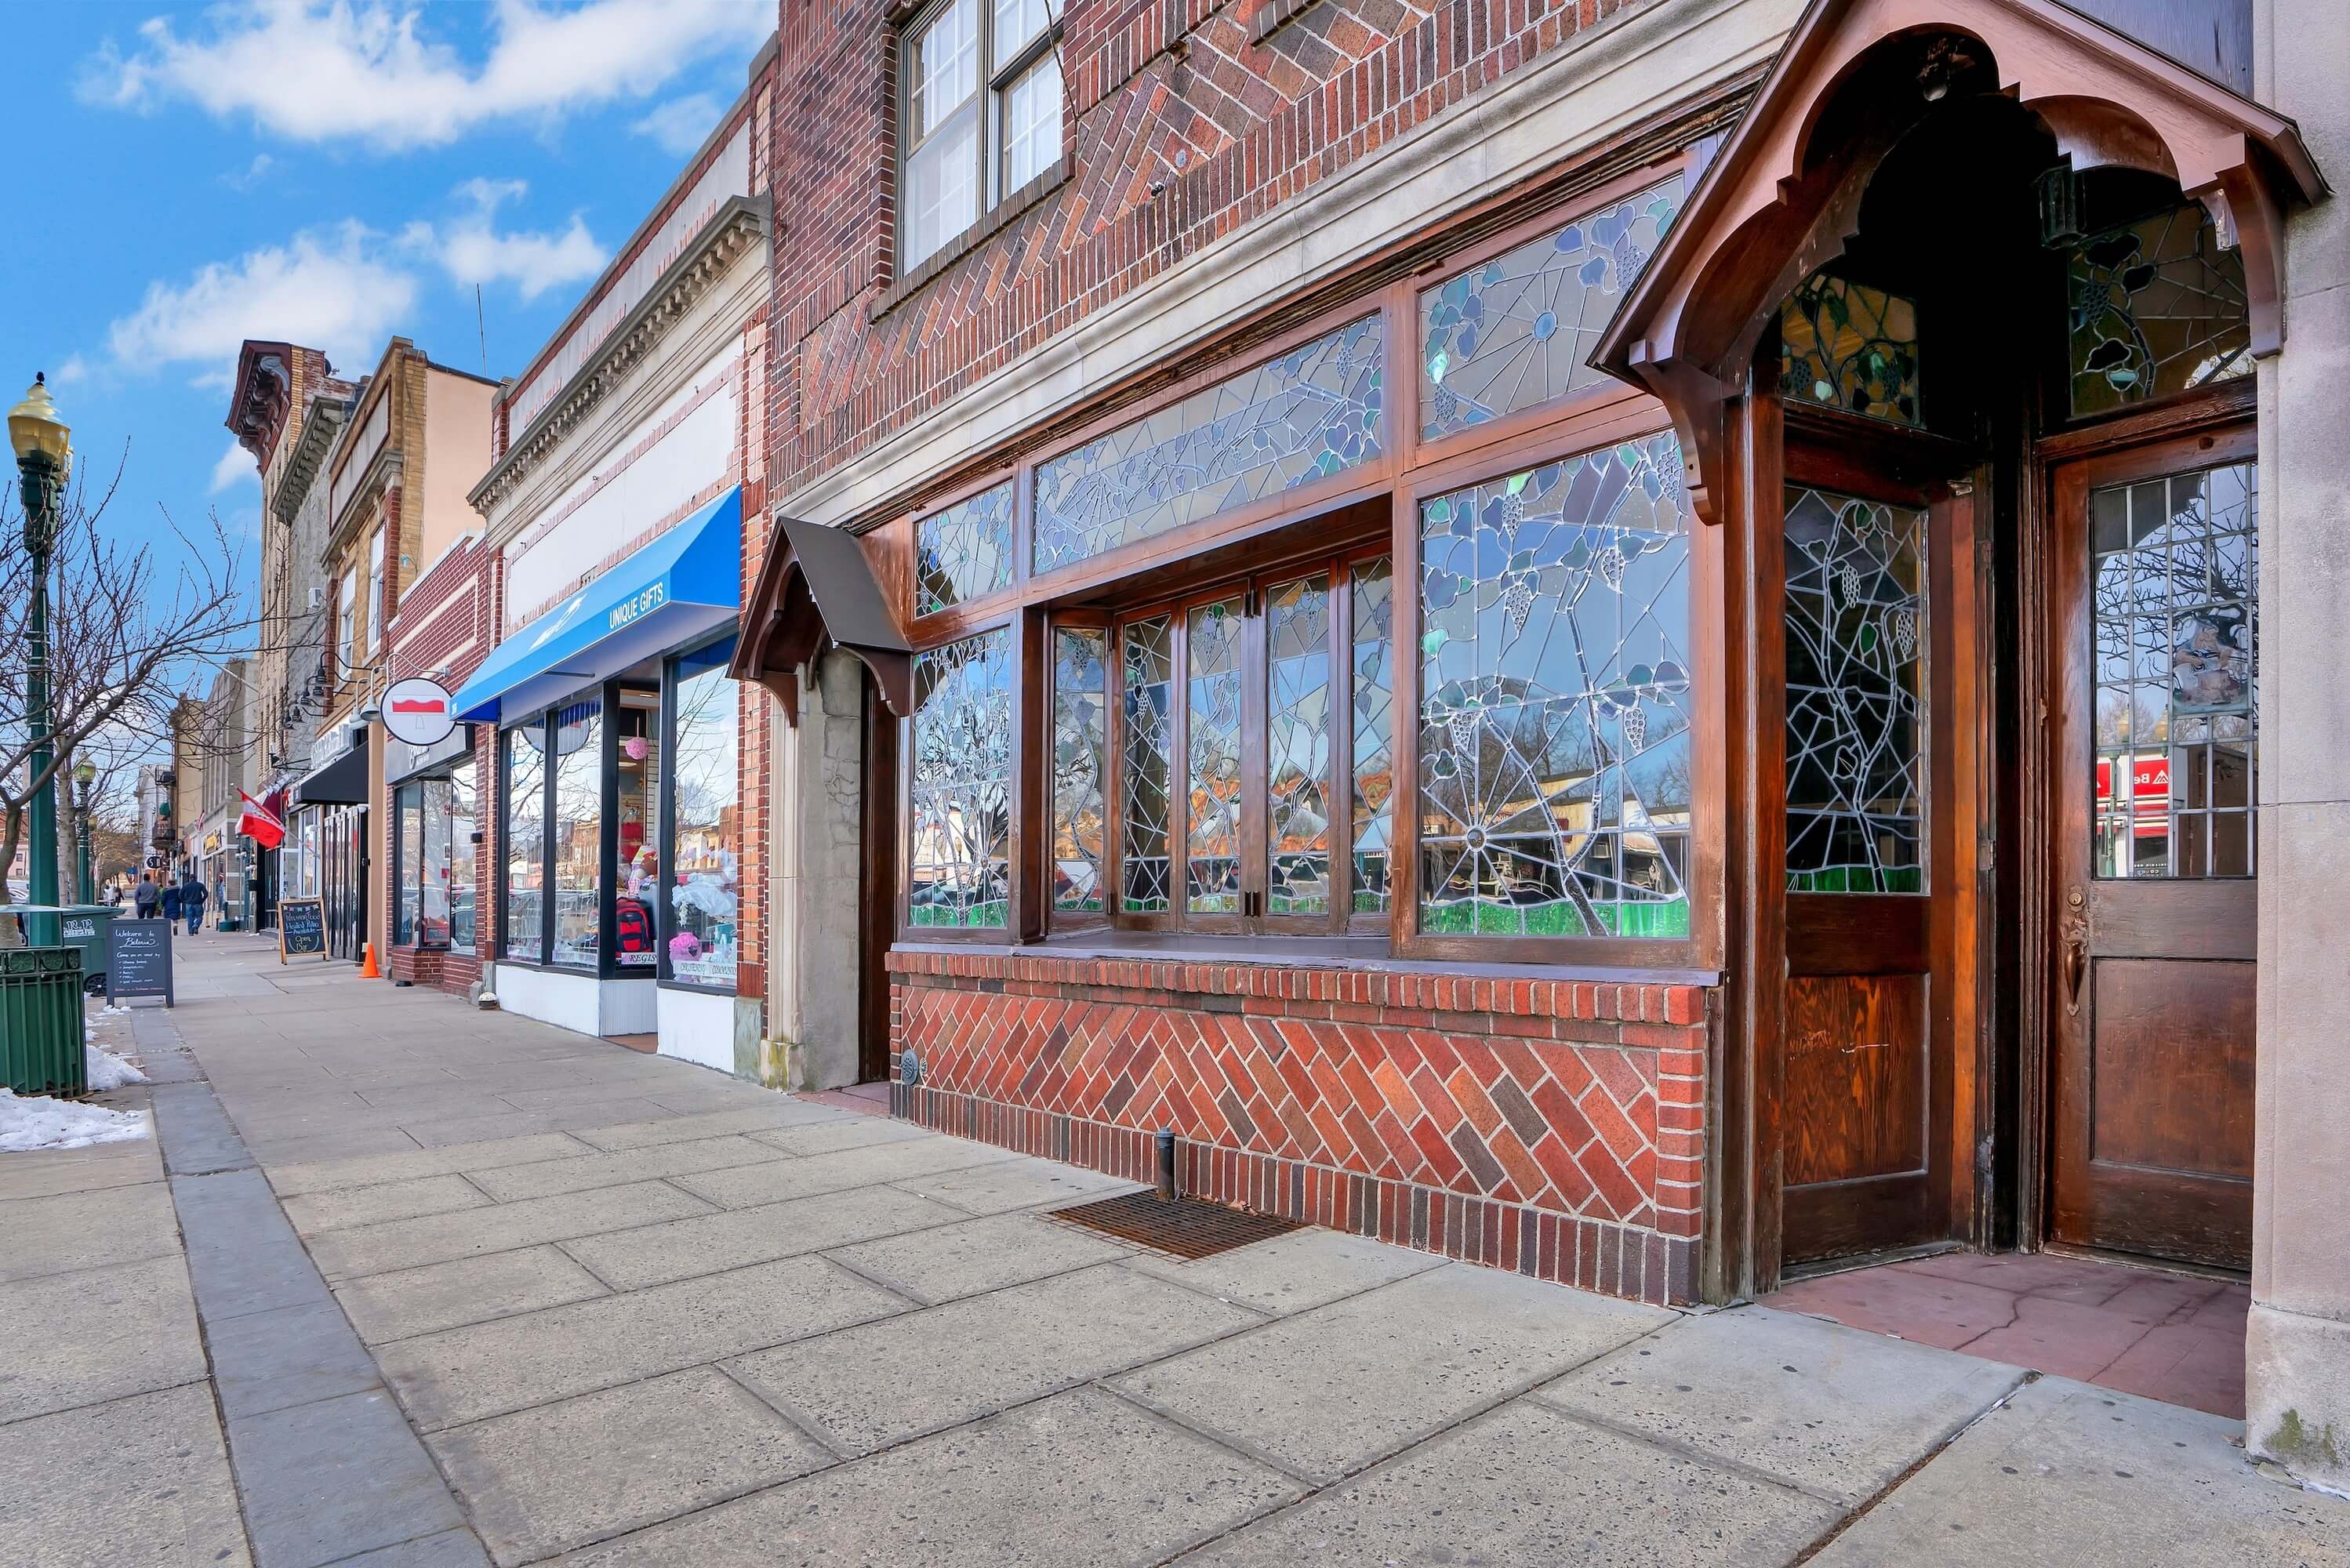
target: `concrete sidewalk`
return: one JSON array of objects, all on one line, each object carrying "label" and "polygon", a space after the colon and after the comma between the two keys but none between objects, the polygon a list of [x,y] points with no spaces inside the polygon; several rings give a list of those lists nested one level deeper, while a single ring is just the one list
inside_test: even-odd
[{"label": "concrete sidewalk", "polygon": [[[1057,1564],[1201,1563],[2338,1564],[2350,1559],[2350,1503],[2299,1490],[2249,1468],[2225,1419],[1760,1308],[1691,1316],[1603,1299],[1329,1232],[1309,1231],[1193,1263],[1175,1262],[1043,1218],[1042,1211],[1124,1183],[731,1080],[330,966],[286,971],[253,939],[216,936],[185,946],[176,1033],[194,1082],[164,1086],[163,1168],[145,1144],[70,1177],[1,1161],[0,1331],[13,1348],[57,1331],[67,1300],[114,1343],[51,1370],[0,1370],[0,1563],[235,1563],[318,1564]],[[171,1472],[113,1435],[169,1430]],[[99,1232],[143,1236],[127,1261]],[[160,1215],[175,1199],[185,1251]],[[164,1019],[140,1015],[164,1054]]]}]

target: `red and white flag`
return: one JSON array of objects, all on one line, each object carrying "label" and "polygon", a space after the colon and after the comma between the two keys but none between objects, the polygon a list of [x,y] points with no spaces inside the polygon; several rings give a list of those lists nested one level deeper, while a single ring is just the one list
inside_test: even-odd
[{"label": "red and white flag", "polygon": [[264,848],[276,848],[281,844],[286,835],[286,828],[282,820],[248,794],[240,790],[242,811],[236,832],[252,838]]}]

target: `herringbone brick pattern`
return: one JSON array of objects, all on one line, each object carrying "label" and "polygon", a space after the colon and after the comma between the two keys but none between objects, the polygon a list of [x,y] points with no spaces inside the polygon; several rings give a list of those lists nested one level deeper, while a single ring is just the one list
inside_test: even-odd
[{"label": "herringbone brick pattern", "polygon": [[[1078,1125],[1179,1133],[1202,1194],[1360,1230],[1370,1202],[1369,1231],[1452,1255],[1478,1257],[1557,1279],[1574,1274],[1577,1222],[1606,1229],[1612,1248],[1696,1236],[1702,1152],[1703,993],[1693,988],[1625,987],[1271,968],[914,953],[896,955],[896,1044],[919,1054],[926,1092]],[[1542,1269],[1542,1216],[1566,1221],[1565,1271]],[[1024,1147],[1045,1135],[1034,1130],[1006,1140]],[[1350,1179],[1376,1190],[1348,1199]],[[1638,1267],[1624,1282],[1642,1294]]]}]

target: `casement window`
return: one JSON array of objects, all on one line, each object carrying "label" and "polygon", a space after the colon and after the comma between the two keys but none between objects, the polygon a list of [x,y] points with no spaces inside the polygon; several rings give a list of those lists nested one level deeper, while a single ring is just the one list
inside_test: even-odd
[{"label": "casement window", "polygon": [[919,16],[901,38],[900,271],[910,271],[977,223],[984,214],[1055,168],[1062,156],[1063,87],[1057,52],[1059,7],[1049,0],[943,0]]},{"label": "casement window", "polygon": [[339,679],[349,680],[356,674],[359,660],[359,625],[357,618],[358,587],[356,571],[343,574],[339,583],[337,611],[339,638]]}]

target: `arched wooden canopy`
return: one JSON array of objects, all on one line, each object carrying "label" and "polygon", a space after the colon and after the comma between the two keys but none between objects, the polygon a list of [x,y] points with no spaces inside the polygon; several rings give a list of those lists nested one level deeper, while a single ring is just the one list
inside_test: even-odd
[{"label": "arched wooden canopy", "polygon": [[900,719],[911,715],[910,645],[898,628],[859,540],[841,529],[778,517],[764,566],[745,605],[730,675],[739,680],[757,681],[775,695],[795,728],[798,720],[798,672],[828,647],[839,647],[870,669],[888,710]]},{"label": "arched wooden canopy", "polygon": [[2326,188],[2293,123],[2052,0],[1813,0],[1747,112],[1666,237],[1593,355],[1593,364],[1648,390],[1667,404],[1681,438],[1690,491],[1700,516],[1720,523],[1727,402],[1745,391],[1754,351],[1780,301],[1808,275],[1838,255],[1856,229],[1862,196],[1884,156],[1944,98],[1998,92],[2038,114],[2075,171],[2115,164],[2163,174],[2211,210],[2223,243],[2240,246],[2249,294],[2252,352],[2265,357],[2282,345],[2282,214],[2292,203],[2320,200]]}]

